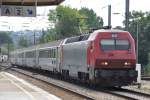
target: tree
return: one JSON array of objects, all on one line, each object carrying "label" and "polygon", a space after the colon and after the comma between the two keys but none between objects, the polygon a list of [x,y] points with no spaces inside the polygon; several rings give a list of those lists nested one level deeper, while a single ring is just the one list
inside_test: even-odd
[{"label": "tree", "polygon": [[47,31],[42,30],[42,35],[39,39],[40,43],[45,43],[46,42],[45,39],[47,37],[45,37],[47,33],[45,32]]},{"label": "tree", "polygon": [[80,14],[86,18],[85,21],[86,26],[87,24],[88,29],[93,28],[98,28],[103,26],[103,19],[101,17],[97,16],[95,12],[91,9],[85,8],[86,7],[82,8],[79,10]]},{"label": "tree", "polygon": [[82,17],[78,11],[77,9],[73,9],[69,7],[59,6],[58,6],[55,11],[51,10],[50,11],[49,16],[49,20],[53,22],[55,22],[55,27],[57,35],[59,39],[72,36],[77,35],[79,35],[80,34],[78,25],[83,26],[84,22],[82,21],[85,19],[78,19],[81,21],[77,21],[79,20],[77,19]]},{"label": "tree", "polygon": [[0,45],[7,43],[12,43],[12,40],[10,36],[8,35],[11,33],[4,32],[0,32]]},{"label": "tree", "polygon": [[23,37],[20,37],[19,42],[19,46],[22,47],[27,47],[28,45],[28,40]]},{"label": "tree", "polygon": [[59,6],[55,9],[57,10],[50,10],[49,17],[49,21],[53,22],[54,24],[55,22],[55,28],[49,31],[48,36],[52,36],[53,37],[48,39],[53,40],[55,40],[51,38],[60,39],[68,37],[82,34],[88,32],[86,31],[92,28],[97,28],[103,26],[103,22],[102,18],[97,16],[95,12],[91,9],[90,10],[87,8],[83,8],[80,10],[79,10],[72,8],[64,6]]},{"label": "tree", "polygon": [[7,32],[0,32],[0,44],[2,51],[1,49],[2,53],[8,53],[8,50],[13,50],[14,49],[14,45],[11,37],[10,36],[11,33]]},{"label": "tree", "polygon": [[44,35],[44,42],[48,42],[53,41],[58,39],[58,34],[57,36],[56,31],[53,27],[53,29],[49,29],[47,33],[47,34]]},{"label": "tree", "polygon": [[139,45],[138,49],[139,53],[138,60],[139,58],[139,64],[140,62],[143,66],[144,65],[148,64],[148,54],[149,50],[148,46],[149,48],[148,44],[150,36],[149,35],[149,31],[150,33],[149,29],[150,29],[149,25],[150,19],[148,14],[146,13],[144,13],[140,11],[141,12],[136,11],[132,11],[134,12],[130,13],[130,18],[131,20],[129,24],[129,28],[130,34],[131,32],[133,36],[136,41],[138,40],[136,40],[137,36],[136,38],[137,34],[137,25],[138,27],[139,34],[139,39],[138,43]]}]

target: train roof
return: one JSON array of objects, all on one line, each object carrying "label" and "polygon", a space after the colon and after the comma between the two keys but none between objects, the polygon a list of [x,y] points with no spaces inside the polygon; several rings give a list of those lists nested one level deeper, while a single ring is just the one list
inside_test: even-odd
[{"label": "train roof", "polygon": [[65,42],[65,44],[76,42],[88,40],[90,34],[82,34],[82,35],[71,37],[64,39],[67,40],[63,42]]},{"label": "train roof", "polygon": [[[60,45],[62,43],[63,43],[64,40],[56,40],[58,41],[47,42],[49,43],[40,44],[32,46],[25,48],[17,49],[11,52],[11,53],[15,53],[17,50],[17,52],[30,51],[34,50],[38,48],[38,49],[42,49],[50,47],[54,47],[55,46],[56,47]],[[71,37],[65,39],[65,41],[66,39],[65,44],[69,43],[73,43],[74,42],[88,40],[88,39],[91,34],[82,34],[82,35]],[[95,32],[91,32],[93,33],[90,39],[91,40],[95,38],[93,37],[95,37],[97,33],[102,32],[114,32],[112,33],[121,32],[127,32],[127,33],[129,32],[117,29],[101,29],[97,30],[93,31]]]},{"label": "train roof", "polygon": [[50,47],[55,46],[59,46],[63,40],[56,40],[58,41],[54,41],[42,44],[41,44],[35,46],[39,48]]},{"label": "train roof", "polygon": [[[120,33],[118,32],[130,33],[128,32],[123,30],[115,29],[99,29],[94,31],[92,32],[94,33],[90,34],[89,40],[94,40],[96,38],[97,34],[102,33],[108,32],[111,33]],[[130,35],[130,34],[129,33],[129,35]]]},{"label": "train roof", "polygon": [[93,32],[115,32],[113,33],[118,32],[129,32],[127,31],[116,29],[100,29]]},{"label": "train roof", "polygon": [[59,46],[63,40],[56,40],[58,41],[54,41],[46,43],[36,45],[25,48],[17,49],[13,51],[12,52],[12,53],[17,51],[18,52],[30,51],[34,50],[38,48],[38,49],[43,48],[51,47],[55,46]]}]

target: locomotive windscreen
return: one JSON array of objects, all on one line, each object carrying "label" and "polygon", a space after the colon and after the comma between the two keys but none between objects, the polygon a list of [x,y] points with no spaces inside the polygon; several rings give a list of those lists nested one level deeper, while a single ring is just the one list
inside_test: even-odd
[{"label": "locomotive windscreen", "polygon": [[111,39],[102,39],[100,42],[100,48],[105,51],[114,50],[128,50],[130,46],[129,41],[127,40]]}]

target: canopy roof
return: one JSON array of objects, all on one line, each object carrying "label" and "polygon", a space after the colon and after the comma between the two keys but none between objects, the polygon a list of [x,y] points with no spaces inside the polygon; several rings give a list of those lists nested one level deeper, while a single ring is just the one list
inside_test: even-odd
[{"label": "canopy roof", "polygon": [[12,5],[25,6],[33,6],[35,5],[40,6],[46,6],[53,5],[57,5],[64,1],[65,0],[0,0],[0,4],[5,5]]}]

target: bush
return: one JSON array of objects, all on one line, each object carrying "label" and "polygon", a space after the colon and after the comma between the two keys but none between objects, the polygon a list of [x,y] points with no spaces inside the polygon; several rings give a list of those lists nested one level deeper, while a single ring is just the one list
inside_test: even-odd
[{"label": "bush", "polygon": [[145,73],[146,75],[150,75],[150,62],[145,68]]}]

